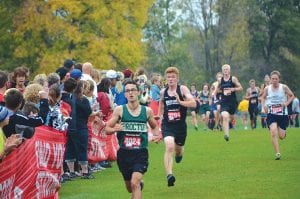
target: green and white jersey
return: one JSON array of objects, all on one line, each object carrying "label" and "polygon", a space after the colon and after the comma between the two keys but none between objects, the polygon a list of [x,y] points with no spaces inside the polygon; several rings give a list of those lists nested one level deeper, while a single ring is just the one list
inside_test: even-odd
[{"label": "green and white jersey", "polygon": [[128,105],[123,105],[123,112],[121,120],[123,127],[123,131],[118,131],[117,136],[119,143],[120,148],[129,150],[147,148],[148,146],[148,136],[147,117],[146,108],[145,106],[141,106],[141,111],[139,115],[137,116],[132,116],[129,112],[127,106]]}]

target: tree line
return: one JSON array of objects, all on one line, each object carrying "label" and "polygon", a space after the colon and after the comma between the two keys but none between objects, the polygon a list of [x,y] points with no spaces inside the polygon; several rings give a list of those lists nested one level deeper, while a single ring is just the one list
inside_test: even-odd
[{"label": "tree line", "polygon": [[261,83],[264,75],[275,69],[279,70],[282,74],[282,79],[294,90],[300,91],[297,86],[300,69],[300,0],[150,0],[146,1],[142,0],[112,1],[113,0],[85,1],[70,0],[64,1],[13,0],[15,1],[0,1],[0,68],[10,70],[21,65],[29,67],[32,72],[51,72],[61,65],[66,58],[71,58],[76,61],[91,61],[96,68],[121,70],[125,68],[135,69],[141,66],[145,67],[149,72],[163,72],[167,66],[174,65],[181,69],[181,80],[187,84],[196,83],[200,85],[204,82],[211,82],[222,65],[227,63],[232,66],[233,74],[238,76],[245,87],[252,77]]},{"label": "tree line", "polygon": [[264,75],[269,73],[273,70],[279,70],[282,74],[282,80],[286,83],[295,91],[298,87],[300,71],[300,0],[294,0],[177,0],[158,0],[152,6],[150,10],[147,24],[145,30],[145,35],[147,43],[148,65],[154,70],[158,68],[162,71],[168,65],[178,65],[181,69],[183,78],[186,83],[191,83],[196,82],[199,86],[204,82],[211,82],[223,64],[227,63],[231,65],[233,74],[239,77],[246,88],[248,85],[248,81],[253,78],[258,82],[262,82]]}]

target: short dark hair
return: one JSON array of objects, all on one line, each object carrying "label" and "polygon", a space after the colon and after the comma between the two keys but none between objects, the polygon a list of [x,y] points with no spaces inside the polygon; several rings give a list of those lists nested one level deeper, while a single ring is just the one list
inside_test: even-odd
[{"label": "short dark hair", "polygon": [[82,64],[80,63],[78,63],[74,65],[74,69],[79,69],[82,73]]},{"label": "short dark hair", "polygon": [[130,84],[134,84],[136,87],[138,91],[139,89],[139,87],[137,82],[131,79],[126,79],[124,82],[124,87],[126,87],[126,85]]},{"label": "short dark hair", "polygon": [[0,88],[3,88],[6,84],[8,80],[8,76],[6,72],[2,71],[0,71]]},{"label": "short dark hair", "polygon": [[73,78],[71,78],[67,79],[64,83],[64,91],[68,92],[69,93],[73,92],[75,89],[77,85],[77,81]]},{"label": "short dark hair", "polygon": [[21,66],[16,68],[15,67],[12,78],[15,82],[16,81],[16,77],[19,76],[25,76],[26,80],[28,77],[28,73],[27,75],[28,71],[28,68],[24,66]]},{"label": "short dark hair", "polygon": [[8,109],[14,110],[19,106],[22,104],[24,99],[22,93],[18,90],[13,88],[11,89],[10,89],[6,92],[5,97],[5,104]]}]

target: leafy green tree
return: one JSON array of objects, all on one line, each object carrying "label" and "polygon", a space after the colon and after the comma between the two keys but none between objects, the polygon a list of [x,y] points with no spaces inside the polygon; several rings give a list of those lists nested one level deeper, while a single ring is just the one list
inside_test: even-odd
[{"label": "leafy green tree", "polygon": [[[138,67],[144,59],[144,47],[141,41],[142,37],[142,28],[147,20],[147,12],[153,1],[134,0],[122,1],[109,1],[105,0],[95,1],[90,0],[86,1],[69,0],[67,1],[47,1],[25,0],[17,5],[14,15],[7,16],[7,20],[13,21],[10,35],[13,45],[9,51],[11,54],[9,58],[19,63],[22,63],[28,66],[34,71],[52,72],[67,58],[71,58],[83,62],[88,61],[98,68],[105,69],[111,68],[120,69],[125,66],[133,68]],[[9,5],[2,3],[0,8],[7,10]],[[9,66],[12,68],[16,66]]]},{"label": "leafy green tree", "polygon": [[289,85],[294,90],[298,89],[298,78],[300,74],[299,64],[300,56],[300,29],[299,25],[300,21],[300,9],[298,0],[277,0],[279,1],[271,0],[260,0],[253,4],[250,5],[254,11],[250,17],[249,24],[251,34],[250,51],[252,59],[257,61],[252,62],[252,65],[256,65],[256,68],[261,76],[274,70],[279,70],[283,76],[283,81]]}]

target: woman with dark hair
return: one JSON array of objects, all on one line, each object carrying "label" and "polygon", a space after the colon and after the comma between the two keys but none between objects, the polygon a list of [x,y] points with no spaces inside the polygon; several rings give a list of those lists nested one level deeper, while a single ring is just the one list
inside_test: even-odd
[{"label": "woman with dark hair", "polygon": [[15,68],[15,69],[12,76],[12,88],[15,88],[18,89],[22,94],[25,90],[26,85],[25,85],[28,78],[28,74],[29,70],[25,67],[22,66],[20,67]]},{"label": "woman with dark hair", "polygon": [[76,177],[74,169],[74,164],[77,159],[82,169],[82,179],[90,179],[94,178],[88,171],[88,161],[87,157],[88,147],[88,126],[87,128],[88,119],[92,112],[88,99],[83,95],[84,80],[80,80],[78,83],[71,100],[72,108],[72,114],[71,112],[72,120],[69,128],[68,135],[68,139],[66,149],[66,162],[70,171],[70,177],[72,178]]},{"label": "woman with dark hair", "polygon": [[111,85],[111,80],[108,78],[103,78],[100,83],[97,87],[98,92],[97,99],[98,102],[102,113],[103,115],[103,120],[106,121],[107,121],[109,116],[111,115],[112,111],[113,102],[110,101],[109,92]]}]

